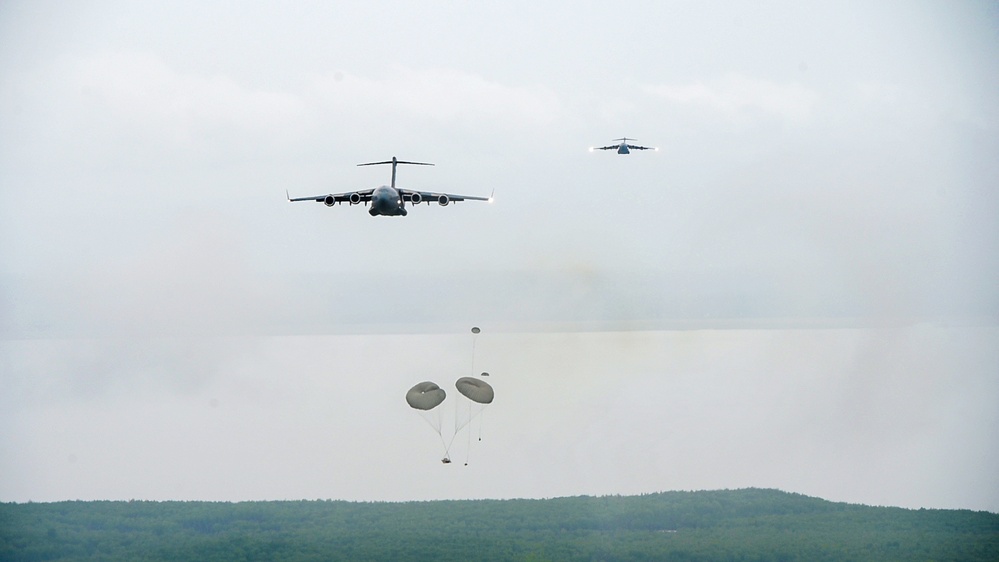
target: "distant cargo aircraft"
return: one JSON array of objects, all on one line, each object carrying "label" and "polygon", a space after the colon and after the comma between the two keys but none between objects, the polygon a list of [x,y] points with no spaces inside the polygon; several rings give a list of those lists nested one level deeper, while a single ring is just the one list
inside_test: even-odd
[{"label": "distant cargo aircraft", "polygon": [[627,141],[631,140],[633,141],[638,139],[630,139],[626,137],[618,139],[613,139],[616,141],[622,141],[618,144],[601,147],[591,147],[589,151],[598,150],[608,150],[615,149],[618,154],[630,154],[630,150],[649,150],[658,151],[658,148],[654,147],[650,147],[628,144]]},{"label": "distant cargo aircraft", "polygon": [[328,207],[346,202],[351,205],[360,204],[371,205],[368,211],[371,216],[383,215],[388,216],[405,216],[409,213],[406,208],[406,202],[416,205],[422,202],[430,203],[435,200],[440,206],[446,206],[450,203],[468,200],[487,201],[492,202],[492,197],[483,197],[396,188],[396,165],[403,164],[434,166],[429,163],[402,161],[394,157],[388,161],[357,164],[361,166],[392,164],[391,185],[356,191],[296,198],[292,198],[286,193],[290,202],[305,201],[324,202]]}]

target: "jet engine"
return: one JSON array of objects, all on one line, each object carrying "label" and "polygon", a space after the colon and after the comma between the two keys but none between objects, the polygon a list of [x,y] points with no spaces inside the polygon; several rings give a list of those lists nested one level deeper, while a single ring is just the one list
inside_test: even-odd
[{"label": "jet engine", "polygon": [[336,202],[336,198],[331,195],[327,195],[324,199],[324,204],[329,207],[332,207]]},{"label": "jet engine", "polygon": [[447,206],[450,202],[450,198],[445,194],[441,194],[438,198],[437,200],[439,205],[442,206]]},{"label": "jet engine", "polygon": [[361,202],[361,197],[358,193],[354,192],[355,193],[351,193],[349,197],[349,201],[351,205],[358,204]]},{"label": "jet engine", "polygon": [[416,192],[413,192],[410,197],[413,204],[416,205],[422,202],[422,197],[420,193]]}]

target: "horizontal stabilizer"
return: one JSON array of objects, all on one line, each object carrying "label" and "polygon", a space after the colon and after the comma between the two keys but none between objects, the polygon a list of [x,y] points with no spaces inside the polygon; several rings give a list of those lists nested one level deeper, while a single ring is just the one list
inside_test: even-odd
[{"label": "horizontal stabilizer", "polygon": [[434,166],[434,164],[408,161],[400,161],[395,156],[389,161],[376,162],[359,164],[357,166],[365,166],[376,165],[391,164],[392,166],[391,185],[394,189],[396,180],[396,170],[397,164],[403,164]]},{"label": "horizontal stabilizer", "polygon": [[383,165],[390,164],[401,164],[420,165],[435,166],[431,163],[426,163],[406,161],[396,160],[392,160],[388,161],[366,163],[358,164],[357,166]]}]

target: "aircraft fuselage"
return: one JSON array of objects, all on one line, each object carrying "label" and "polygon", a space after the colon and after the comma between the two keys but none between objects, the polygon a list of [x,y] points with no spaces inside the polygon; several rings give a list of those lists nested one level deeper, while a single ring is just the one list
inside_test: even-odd
[{"label": "aircraft fuselage", "polygon": [[368,212],[372,216],[382,215],[387,216],[406,216],[408,213],[405,208],[402,195],[396,188],[384,185],[374,189],[371,196],[371,204]]},{"label": "aircraft fuselage", "polygon": [[618,148],[617,153],[620,154],[630,154],[630,151],[627,145],[627,144],[622,143]]}]

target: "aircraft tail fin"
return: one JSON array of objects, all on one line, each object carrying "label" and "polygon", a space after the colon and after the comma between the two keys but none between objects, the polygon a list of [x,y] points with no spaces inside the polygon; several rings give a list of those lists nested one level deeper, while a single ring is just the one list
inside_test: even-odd
[{"label": "aircraft tail fin", "polygon": [[392,166],[391,187],[395,187],[396,169],[397,164],[404,164],[417,165],[432,166],[435,164],[428,163],[398,160],[396,157],[392,157],[392,159],[388,161],[375,162],[358,164],[357,166],[383,165],[387,164],[391,164]]}]

